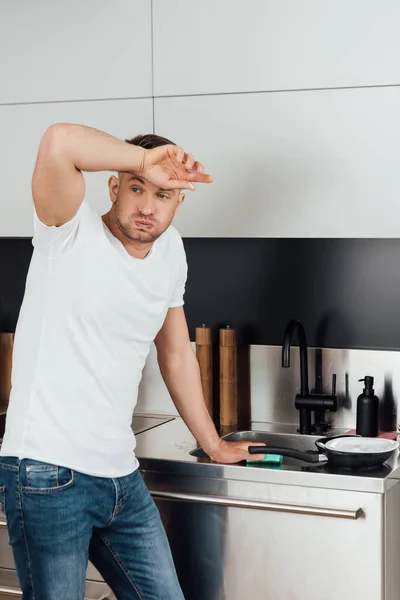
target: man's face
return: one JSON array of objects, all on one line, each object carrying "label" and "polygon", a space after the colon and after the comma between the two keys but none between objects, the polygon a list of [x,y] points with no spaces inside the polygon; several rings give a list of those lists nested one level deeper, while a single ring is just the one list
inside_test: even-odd
[{"label": "man's face", "polygon": [[109,181],[110,198],[113,204],[113,217],[118,227],[125,237],[131,241],[147,244],[153,242],[168,228],[184,199],[184,195],[178,190],[163,190],[138,175],[123,172],[119,177],[112,176]]}]

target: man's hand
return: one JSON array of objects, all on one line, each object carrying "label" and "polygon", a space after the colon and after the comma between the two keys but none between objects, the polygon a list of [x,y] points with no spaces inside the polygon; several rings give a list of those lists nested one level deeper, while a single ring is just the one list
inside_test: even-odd
[{"label": "man's hand", "polygon": [[186,154],[182,148],[172,145],[166,145],[148,150],[144,150],[140,168],[140,172],[146,180],[163,189],[185,189],[194,190],[194,186],[192,182],[205,183],[211,183],[213,178],[209,175],[204,173],[204,168],[202,164],[195,160],[191,154]]},{"label": "man's hand", "polygon": [[[228,464],[236,463],[247,460],[260,461],[264,459],[264,455],[250,455],[248,452],[248,447],[256,444],[249,442],[229,442],[221,439],[217,447],[208,453],[210,457],[214,462]],[[257,442],[256,446],[264,445]]]},{"label": "man's hand", "polygon": [[249,455],[248,447],[255,444],[249,441],[237,442],[227,442],[219,437],[205,404],[200,377],[199,363],[193,351],[190,340],[183,307],[170,308],[165,321],[155,340],[160,370],[172,398],[182,418],[199,444],[210,459],[218,463],[236,463],[247,460],[263,460],[265,455]]}]

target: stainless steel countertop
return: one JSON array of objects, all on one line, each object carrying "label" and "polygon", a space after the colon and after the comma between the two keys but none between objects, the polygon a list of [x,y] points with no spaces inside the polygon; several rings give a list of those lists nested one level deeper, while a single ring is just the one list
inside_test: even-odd
[{"label": "stainless steel countertop", "polygon": [[173,419],[175,417],[164,416],[152,414],[153,415],[148,414],[134,413],[132,421],[132,427],[133,431],[136,435],[145,431],[164,424]]},{"label": "stainless steel countertop", "polygon": [[[334,472],[325,465],[312,465],[291,459],[284,458],[282,469],[273,468],[263,465],[248,466],[244,464],[224,465],[213,463],[207,458],[196,458],[189,453],[199,446],[180,417],[172,417],[172,420],[139,434],[137,438],[136,454],[139,460],[141,470],[165,474],[223,479],[289,485],[379,493],[385,493],[400,477],[400,463],[398,455],[390,459],[380,470],[363,473]],[[249,428],[255,431],[274,431],[290,433],[296,433],[295,426],[252,422]]]}]

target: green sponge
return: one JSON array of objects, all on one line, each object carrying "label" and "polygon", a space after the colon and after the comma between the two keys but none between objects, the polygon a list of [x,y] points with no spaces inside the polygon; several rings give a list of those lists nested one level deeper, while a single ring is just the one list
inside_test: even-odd
[{"label": "green sponge", "polygon": [[263,464],[267,463],[273,465],[281,465],[283,460],[283,456],[276,454],[265,454],[263,459],[261,460],[246,460],[247,465],[256,464]]}]

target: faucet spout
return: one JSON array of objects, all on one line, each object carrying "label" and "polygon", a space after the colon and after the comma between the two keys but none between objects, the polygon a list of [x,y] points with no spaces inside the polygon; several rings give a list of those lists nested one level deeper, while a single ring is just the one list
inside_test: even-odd
[{"label": "faucet spout", "polygon": [[290,358],[291,342],[293,333],[296,329],[298,338],[300,355],[300,371],[301,377],[300,396],[305,397],[309,395],[308,372],[308,364],[306,334],[303,326],[298,320],[291,320],[288,324],[285,330],[282,351],[282,367],[286,368],[290,367]]},{"label": "faucet spout", "polygon": [[[302,434],[311,434],[314,428],[315,431],[326,428],[330,426],[321,416],[327,411],[336,411],[338,406],[338,399],[336,393],[336,375],[334,374],[332,378],[332,394],[316,393],[309,393],[308,370],[308,350],[305,331],[303,326],[298,320],[290,320],[285,330],[282,348],[282,367],[287,368],[290,366],[290,354],[293,331],[297,331],[300,354],[300,372],[301,380],[300,393],[296,395],[295,402],[296,409],[299,410],[299,432]],[[311,411],[316,411],[319,417],[313,429],[311,419]]]}]

